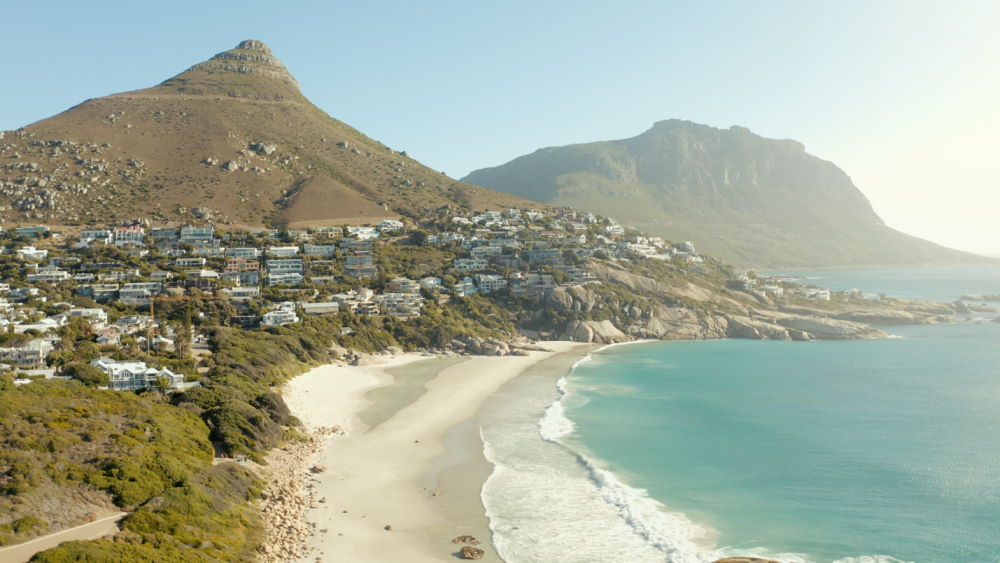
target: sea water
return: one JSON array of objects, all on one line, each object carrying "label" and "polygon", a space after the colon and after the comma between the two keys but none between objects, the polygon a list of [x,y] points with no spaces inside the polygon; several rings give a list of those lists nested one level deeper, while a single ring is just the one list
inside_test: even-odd
[{"label": "sea water", "polygon": [[[498,552],[509,562],[576,562],[709,561],[728,555],[765,555],[785,561],[1000,562],[1000,325],[981,312],[957,324],[886,327],[897,339],[803,343],[740,340],[647,343],[610,347],[589,355],[562,379],[543,373],[513,381],[483,415],[482,430],[487,456],[496,466],[482,492]],[[830,287],[950,301],[969,293],[1000,293],[1000,268],[984,267],[919,269],[928,289],[895,271],[816,272]]]}]

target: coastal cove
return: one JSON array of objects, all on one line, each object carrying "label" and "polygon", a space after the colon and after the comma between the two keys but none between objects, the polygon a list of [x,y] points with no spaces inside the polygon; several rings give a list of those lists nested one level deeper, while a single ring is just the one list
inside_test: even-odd
[{"label": "coastal cove", "polygon": [[402,561],[439,561],[451,558],[463,545],[450,541],[459,536],[474,536],[485,553],[482,561],[500,561],[493,552],[488,524],[478,492],[492,469],[484,457],[475,419],[480,409],[501,386],[541,362],[588,346],[566,342],[545,342],[550,352],[531,351],[528,356],[488,357],[429,357],[411,353],[392,357],[383,363],[363,367],[334,365],[321,366],[288,382],[284,394],[288,405],[309,431],[338,426],[343,433],[326,437],[322,449],[298,468],[299,478],[310,485],[301,493],[309,497],[309,508],[303,516],[310,529],[309,552],[301,561],[315,561],[316,557],[355,561],[397,560]]}]

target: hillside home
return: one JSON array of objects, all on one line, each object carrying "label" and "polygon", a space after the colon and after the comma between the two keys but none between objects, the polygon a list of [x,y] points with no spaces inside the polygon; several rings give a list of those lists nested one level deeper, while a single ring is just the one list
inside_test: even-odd
[{"label": "hillside home", "polygon": [[303,247],[303,254],[322,257],[325,258],[331,258],[336,256],[336,245],[332,244],[305,244]]},{"label": "hillside home", "polygon": [[498,275],[486,274],[477,274],[475,277],[479,293],[484,294],[488,294],[507,287],[508,281],[504,278]]},{"label": "hillside home", "polygon": [[260,289],[256,286],[250,286],[246,287],[240,286],[242,287],[227,288],[222,290],[223,293],[227,295],[228,299],[234,301],[244,301],[258,299],[260,295]]},{"label": "hillside home", "polygon": [[404,293],[414,293],[419,291],[420,287],[419,283],[414,280],[401,277],[397,277],[390,281],[387,286],[389,291]]},{"label": "hillside home", "polygon": [[43,369],[47,367],[45,359],[50,352],[54,349],[52,342],[46,339],[35,339],[22,346],[14,347],[0,347],[0,361],[16,366],[23,369]]},{"label": "hillside home", "polygon": [[395,220],[387,219],[380,222],[377,228],[384,233],[401,231],[405,225],[401,221]]},{"label": "hillside home", "polygon": [[468,271],[484,269],[488,266],[486,260],[479,258],[460,258],[454,260],[454,268],[461,271]]},{"label": "hillside home", "polygon": [[197,227],[186,225],[180,228],[179,242],[197,245],[201,245],[212,244],[214,237],[214,227]]},{"label": "hillside home", "polygon": [[261,253],[260,249],[253,247],[241,247],[237,248],[228,248],[225,252],[226,257],[232,258],[255,259],[259,257]]},{"label": "hillside home", "polygon": [[287,324],[299,322],[299,318],[295,311],[295,305],[291,302],[283,302],[277,306],[277,308],[264,314],[261,319],[261,324],[267,326],[279,326]]},{"label": "hillside home", "polygon": [[300,250],[298,246],[275,246],[267,249],[267,255],[277,258],[290,258],[296,256]]},{"label": "hillside home", "polygon": [[113,231],[113,239],[114,245],[118,247],[131,246],[142,246],[144,243],[145,233],[145,229],[139,225],[126,226],[116,227]]},{"label": "hillside home", "polygon": [[26,261],[38,262],[44,260],[47,256],[49,251],[44,249],[38,249],[34,246],[26,246],[16,251],[20,258]]},{"label": "hillside home", "polygon": [[331,301],[327,302],[299,302],[298,307],[302,310],[305,315],[313,316],[338,313],[340,309],[340,304],[335,301]]},{"label": "hillside home", "polygon": [[125,391],[136,391],[157,388],[162,384],[166,389],[179,389],[183,384],[185,377],[181,374],[176,374],[166,368],[160,369],[148,367],[145,362],[137,361],[116,361],[105,357],[93,360],[90,364],[106,373],[110,379],[109,386],[112,390]]}]

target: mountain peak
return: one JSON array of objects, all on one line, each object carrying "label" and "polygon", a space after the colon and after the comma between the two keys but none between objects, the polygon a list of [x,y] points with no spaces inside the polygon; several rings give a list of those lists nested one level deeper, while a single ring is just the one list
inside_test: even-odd
[{"label": "mountain peak", "polygon": [[176,93],[188,95],[222,95],[233,97],[280,100],[301,97],[298,84],[281,61],[273,55],[270,49],[264,42],[252,38],[241,42],[235,47],[217,54],[208,60],[194,65],[182,73],[163,82],[160,87],[176,89]]},{"label": "mountain peak", "polygon": [[193,66],[189,71],[199,70],[211,73],[225,72],[243,74],[257,74],[278,79],[288,84],[297,86],[296,82],[282,62],[274,57],[270,49],[262,41],[250,39],[241,42],[234,48],[217,54],[209,60]]}]

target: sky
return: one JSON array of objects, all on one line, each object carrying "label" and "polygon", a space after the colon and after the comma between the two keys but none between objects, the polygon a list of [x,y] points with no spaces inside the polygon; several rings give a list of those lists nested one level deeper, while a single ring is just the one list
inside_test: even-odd
[{"label": "sky", "polygon": [[475,169],[498,165],[542,147],[632,137],[662,119],[681,118],[723,128],[739,124],[767,137],[797,139],[815,156],[834,162],[848,173],[889,226],[952,247],[1000,257],[1000,3],[995,0],[765,0],[672,2],[665,0],[408,1],[271,1],[53,2],[9,2],[3,9],[4,79],[0,84],[0,129],[10,130],[60,112],[88,98],[152,86],[248,38],[263,40],[297,79],[305,95],[332,116],[456,179]]}]

